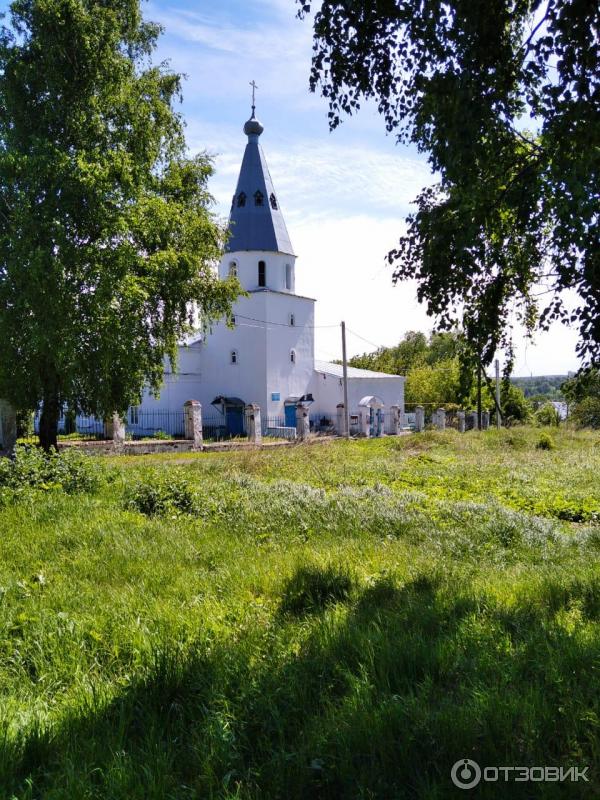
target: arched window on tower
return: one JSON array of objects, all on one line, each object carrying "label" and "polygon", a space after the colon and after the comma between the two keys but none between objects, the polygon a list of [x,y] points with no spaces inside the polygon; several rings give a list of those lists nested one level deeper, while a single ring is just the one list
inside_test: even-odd
[{"label": "arched window on tower", "polygon": [[270,204],[272,209],[274,210],[278,210],[278,206],[276,197],[274,193],[271,193],[270,198]]},{"label": "arched window on tower", "polygon": [[289,318],[289,325],[292,327],[296,326],[295,325],[295,315],[294,313],[290,313]]},{"label": "arched window on tower", "polygon": [[258,206],[263,206],[264,204],[264,195],[258,190],[257,190],[254,195],[255,205]]},{"label": "arched window on tower", "polygon": [[293,364],[297,363],[296,362],[296,352],[293,348],[290,352],[290,362]]},{"label": "arched window on tower", "polygon": [[292,269],[291,264],[285,264],[285,282],[286,290],[291,291],[293,290],[292,283]]},{"label": "arched window on tower", "polygon": [[237,202],[237,206],[240,207],[244,207],[246,203],[246,195],[243,191],[238,195]]},{"label": "arched window on tower", "polygon": [[258,287],[266,287],[266,263],[263,261],[258,261]]},{"label": "arched window on tower", "polygon": [[238,354],[237,350],[231,350],[230,355],[230,363],[234,365],[238,363]]},{"label": "arched window on tower", "polygon": [[238,275],[238,266],[236,261],[231,261],[229,265],[229,276],[232,277],[237,277]]}]

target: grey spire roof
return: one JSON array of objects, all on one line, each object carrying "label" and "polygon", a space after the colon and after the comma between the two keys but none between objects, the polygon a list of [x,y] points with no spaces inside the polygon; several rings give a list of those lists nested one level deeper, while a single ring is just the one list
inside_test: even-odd
[{"label": "grey spire roof", "polygon": [[245,123],[244,132],[248,137],[236,190],[233,200],[229,223],[230,237],[226,246],[228,252],[255,250],[278,252],[294,255],[293,250],[279,203],[279,199],[274,189],[265,157],[259,142],[259,138],[264,129],[262,125],[254,116],[254,111],[251,118]]}]

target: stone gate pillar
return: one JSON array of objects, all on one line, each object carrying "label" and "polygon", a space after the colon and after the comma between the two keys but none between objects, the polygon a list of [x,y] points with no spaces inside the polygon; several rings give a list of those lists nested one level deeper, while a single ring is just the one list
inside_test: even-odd
[{"label": "stone gate pillar", "polygon": [[112,418],[105,420],[104,426],[105,430],[105,437],[113,442],[113,445],[118,448],[122,447],[125,441],[126,429],[125,422],[119,413],[115,412]]},{"label": "stone gate pillar", "polygon": [[421,406],[417,406],[415,412],[415,432],[422,432],[424,429],[424,408]]},{"label": "stone gate pillar", "polygon": [[402,427],[402,414],[400,406],[396,405],[392,405],[390,408],[391,419],[390,430],[391,435],[397,435],[401,433]]},{"label": "stone gate pillar", "polygon": [[476,430],[478,427],[478,416],[476,411],[472,411],[467,414],[467,430]]},{"label": "stone gate pillar", "polygon": [[296,408],[296,424],[297,440],[304,441],[309,438],[310,430],[309,411],[307,406],[300,404]]},{"label": "stone gate pillar", "polygon": [[261,412],[259,404],[252,403],[247,405],[245,409],[246,421],[246,428],[249,441],[254,444],[259,445],[262,443],[262,435]]},{"label": "stone gate pillar", "polygon": [[445,409],[439,408],[436,413],[434,423],[436,428],[440,430],[445,430],[446,424],[446,414]]},{"label": "stone gate pillar", "polygon": [[458,425],[458,430],[461,434],[465,432],[465,412],[463,411],[458,411],[457,413]]},{"label": "stone gate pillar", "polygon": [[488,411],[482,411],[482,430],[489,430],[490,415]]},{"label": "stone gate pillar", "polygon": [[184,403],[184,417],[185,439],[192,441],[194,450],[202,450],[203,446],[203,435],[202,412],[202,407],[200,402],[196,400],[189,400]]}]

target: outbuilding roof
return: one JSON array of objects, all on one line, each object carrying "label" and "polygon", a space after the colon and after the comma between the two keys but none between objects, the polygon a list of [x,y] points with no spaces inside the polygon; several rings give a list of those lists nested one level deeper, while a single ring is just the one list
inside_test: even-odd
[{"label": "outbuilding roof", "polygon": [[[363,369],[348,367],[347,370],[348,378],[367,378],[371,379],[386,378],[398,378],[402,376]],[[315,360],[315,371],[341,378],[343,377],[343,366],[340,364]]]}]

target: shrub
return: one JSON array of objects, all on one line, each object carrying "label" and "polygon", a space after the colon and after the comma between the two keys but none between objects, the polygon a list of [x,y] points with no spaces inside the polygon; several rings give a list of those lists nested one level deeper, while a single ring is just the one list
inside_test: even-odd
[{"label": "shrub", "polygon": [[102,472],[98,464],[89,457],[75,450],[59,452],[55,451],[48,453],[33,445],[17,445],[13,459],[4,458],[0,460],[0,487],[17,490],[27,487],[46,489],[61,489],[68,493],[91,491],[95,490],[101,482]]},{"label": "shrub", "polygon": [[543,432],[540,436],[536,445],[536,448],[542,450],[551,450],[555,449],[555,443],[553,439],[549,433]]},{"label": "shrub", "polygon": [[332,603],[344,601],[348,598],[355,582],[353,577],[347,568],[339,566],[329,565],[324,567],[318,566],[302,566],[288,579],[284,587],[281,605],[281,610],[285,613],[300,614],[313,611],[317,611]]},{"label": "shrub", "polygon": [[538,409],[535,413],[535,420],[538,425],[543,426],[553,426],[558,427],[560,420],[560,415],[553,403],[547,402]]},{"label": "shrub", "polygon": [[600,398],[590,396],[583,399],[575,405],[572,411],[571,417],[578,427],[588,427],[597,429],[600,428]]},{"label": "shrub", "polygon": [[132,487],[126,494],[125,503],[126,507],[149,516],[168,514],[194,513],[197,509],[197,500],[194,490],[181,474],[171,472],[160,475],[156,475],[146,482]]}]

